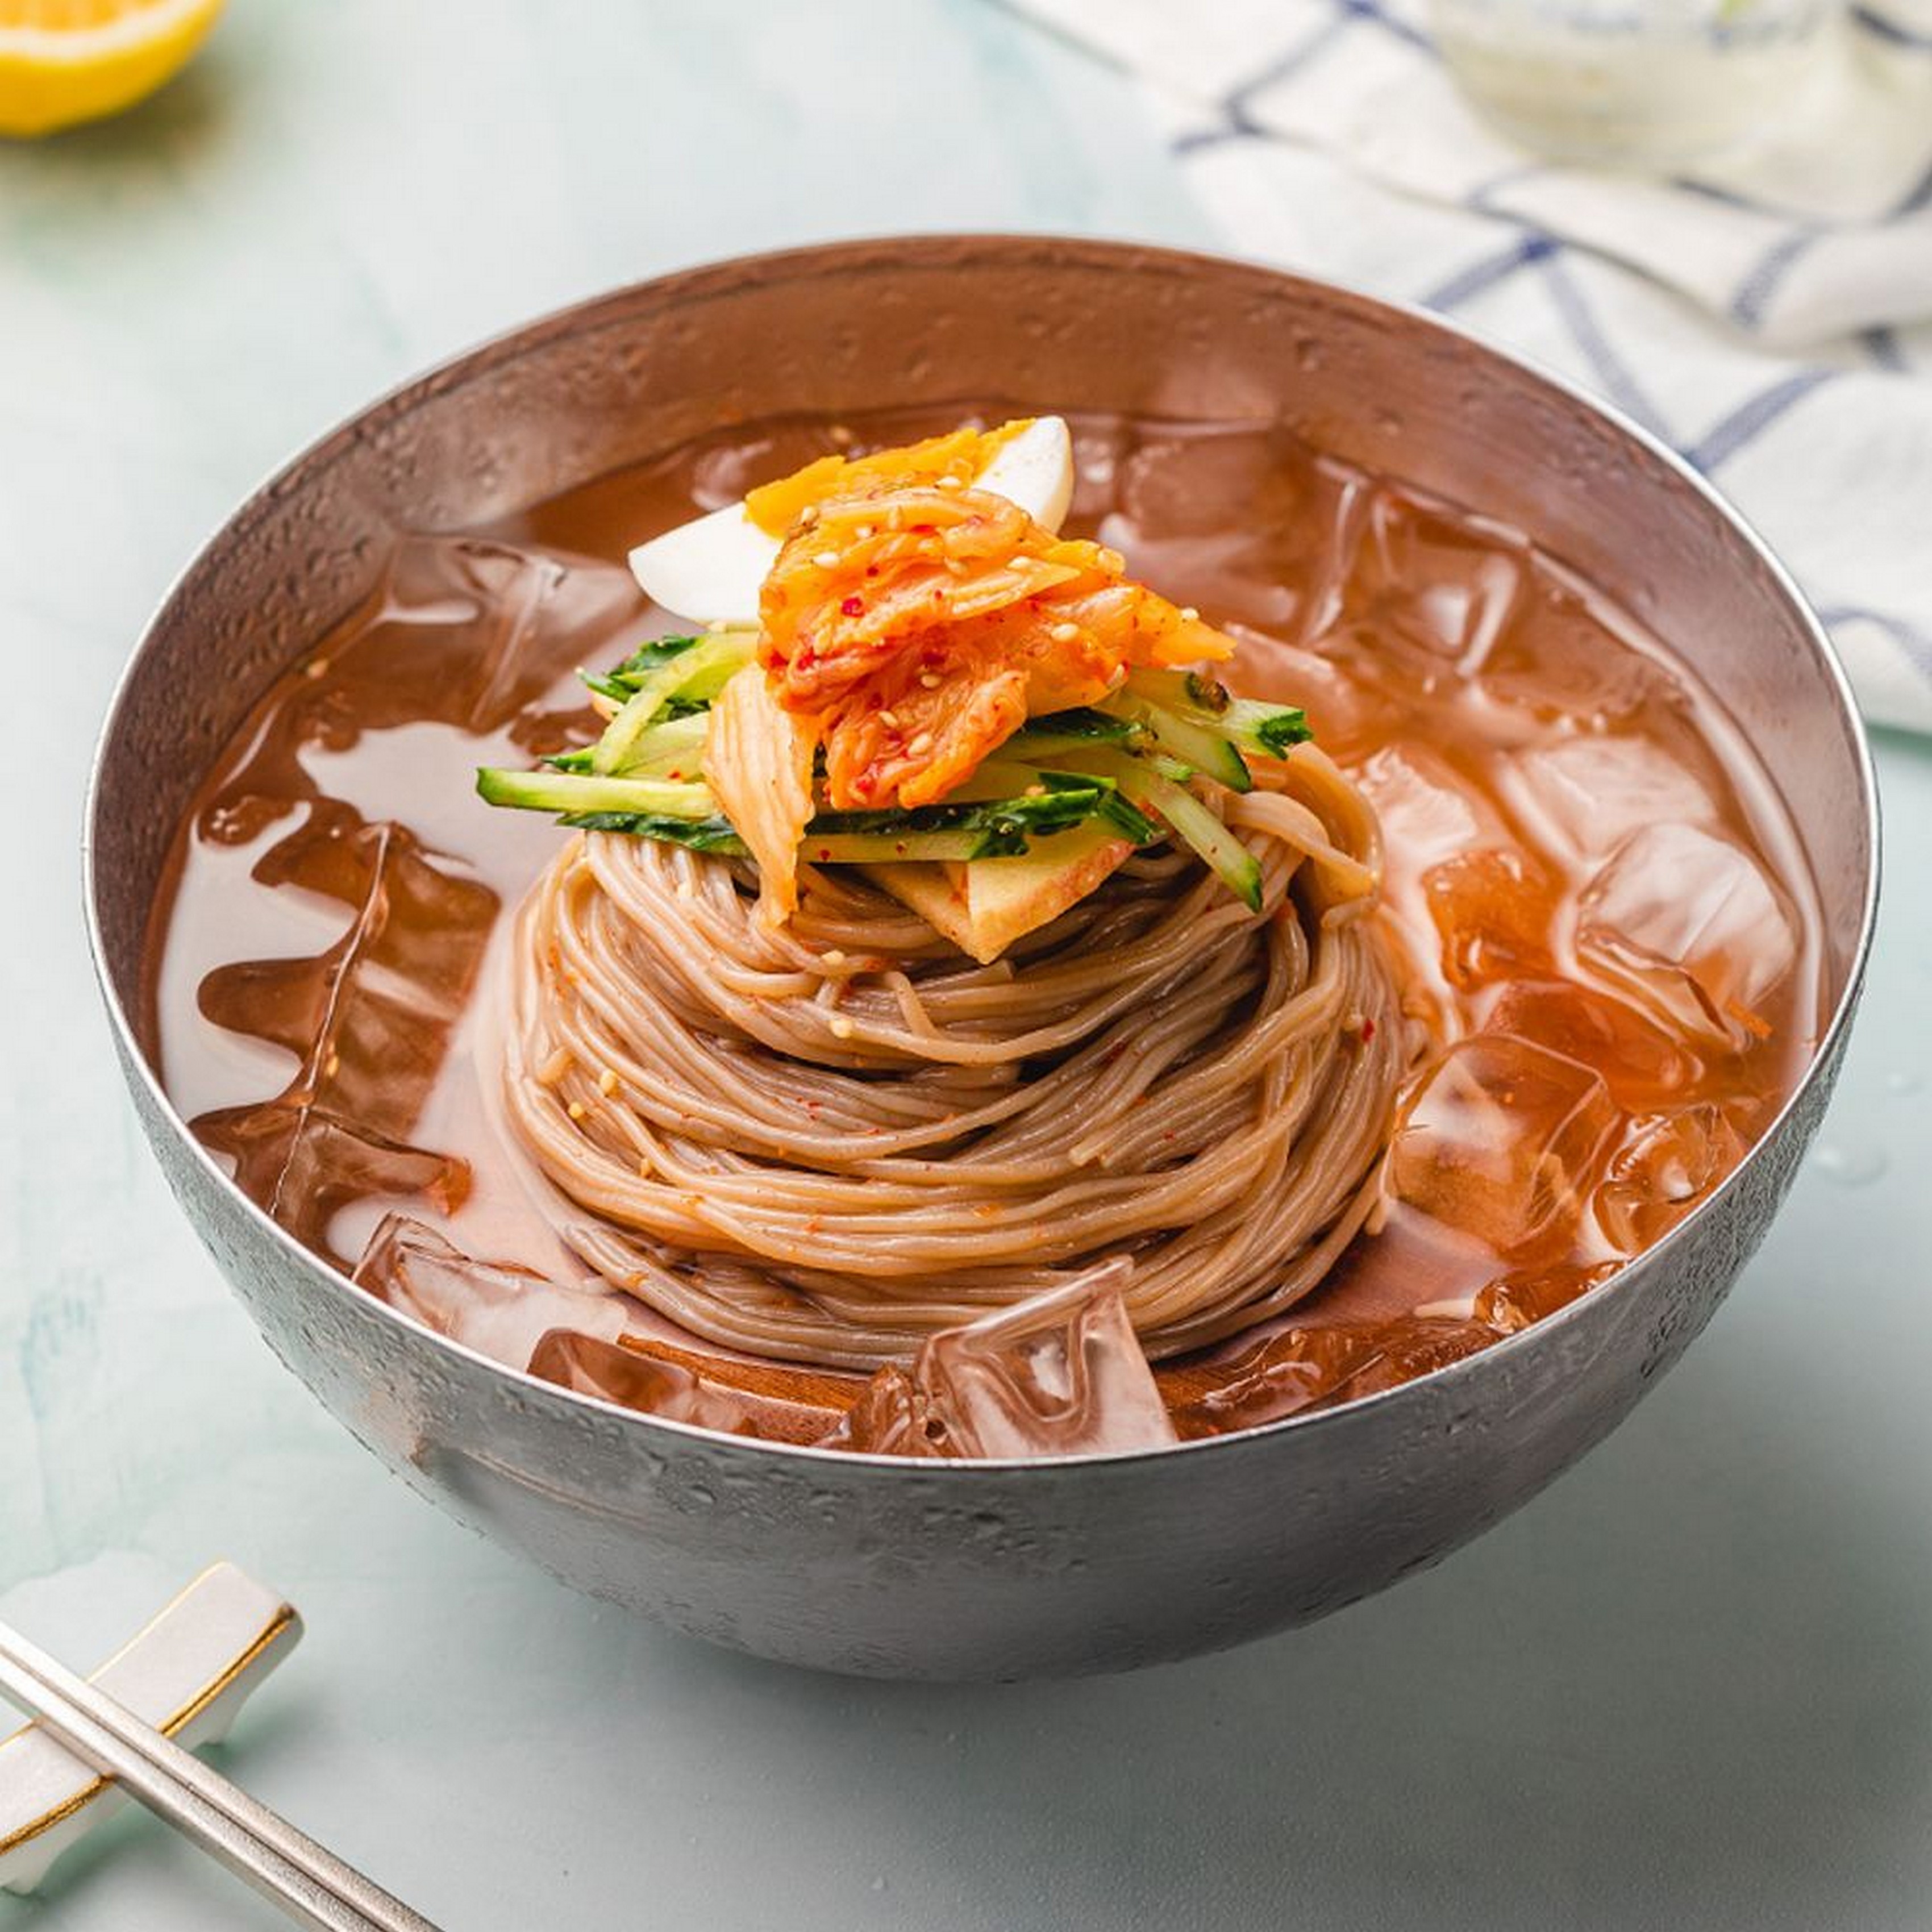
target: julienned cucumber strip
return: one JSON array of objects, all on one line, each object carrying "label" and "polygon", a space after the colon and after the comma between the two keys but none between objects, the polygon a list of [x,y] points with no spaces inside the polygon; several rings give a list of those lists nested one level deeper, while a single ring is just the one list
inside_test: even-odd
[{"label": "julienned cucumber strip", "polygon": [[645,644],[618,664],[601,674],[580,669],[577,675],[588,689],[620,705],[634,693],[640,680],[695,645],[700,640],[694,635],[667,637]]},{"label": "julienned cucumber strip", "polygon": [[[674,770],[677,776],[697,778],[709,728],[708,712],[702,707],[685,715],[661,718],[638,741],[621,776],[664,777]],[[543,766],[560,772],[590,773],[594,746],[587,746],[544,758]]]},{"label": "julienned cucumber strip", "polygon": [[1122,790],[1133,803],[1158,815],[1252,911],[1261,910],[1262,878],[1259,862],[1242,842],[1205,806],[1185,788],[1161,775],[1144,760],[1130,754],[1114,753],[1110,758],[1107,770],[1118,778]]},{"label": "julienned cucumber strip", "polygon": [[[1024,795],[980,802],[938,804],[903,810],[820,812],[806,828],[800,847],[801,856],[813,862],[829,862],[945,856],[966,859],[1018,854],[1027,850],[1029,836],[1049,833],[1103,814],[1112,796],[1112,789],[1090,781],[1042,787],[1037,796]],[[918,850],[941,833],[964,841],[964,850]]]},{"label": "julienned cucumber strip", "polygon": [[728,820],[720,815],[694,820],[654,814],[618,812],[581,812],[565,814],[558,822],[567,827],[650,838],[664,842],[676,843],[698,851],[730,856],[746,856],[748,852]]},{"label": "julienned cucumber strip", "polygon": [[1256,700],[1235,699],[1220,722],[1238,744],[1277,758],[1285,758],[1293,746],[1310,741],[1313,734],[1300,708],[1274,706]]},{"label": "julienned cucumber strip", "polygon": [[1312,737],[1302,710],[1234,697],[1216,680],[1204,674],[1142,670],[1130,673],[1124,692],[1138,696],[1184,720],[1216,731],[1246,752],[1280,758],[1286,756],[1292,746]]},{"label": "julienned cucumber strip", "polygon": [[612,682],[634,692],[643,680],[700,644],[700,636],[694,634],[662,638],[644,644],[606,674]]},{"label": "julienned cucumber strip", "polygon": [[[1031,841],[1096,819],[1136,844],[1155,842],[1161,830],[1120,794],[1111,778],[1025,770],[1018,775],[1029,787],[1023,794],[977,802],[950,802],[910,809],[820,813],[806,826],[800,856],[812,862],[850,863],[972,860],[1025,854]],[[478,793],[490,804],[558,812],[566,826],[674,842],[702,851],[742,856],[746,848],[704,784],[554,770],[518,772],[486,768],[478,772]]]},{"label": "julienned cucumber strip", "polygon": [[477,790],[490,804],[565,813],[617,812],[701,820],[716,814],[716,803],[708,788],[701,783],[541,770],[528,772],[484,767],[478,772]]},{"label": "julienned cucumber strip", "polygon": [[[1106,823],[1119,836],[1138,846],[1159,842],[1162,830],[1121,794],[1117,778],[1104,772],[1034,768],[998,757],[982,766],[972,783],[983,788],[979,796],[992,805],[1008,801],[1027,808],[1038,806],[1036,788],[1052,794],[1099,794],[1088,814]],[[1114,757],[1133,755],[1116,752]]]},{"label": "julienned cucumber strip", "polygon": [[671,699],[712,697],[729,677],[752,661],[758,634],[748,629],[711,634],[637,674],[632,693],[592,749],[591,769],[598,775],[614,775],[625,770],[637,745]]},{"label": "julienned cucumber strip", "polygon": [[1078,708],[1030,718],[1001,748],[1033,758],[1042,758],[1100,745],[1134,746],[1146,736],[1144,728],[1131,718],[1112,716],[1094,708]]},{"label": "julienned cucumber strip", "polygon": [[[1034,842],[1098,818],[1140,843],[1160,837],[1159,830],[1109,787],[1090,782],[1033,796],[1024,796],[971,806],[942,805],[902,812],[887,811],[820,814],[807,828],[799,851],[802,860],[814,863],[957,862],[1024,854]],[[562,822],[572,827],[651,838],[716,854],[744,856],[746,848],[722,814],[697,818],[642,811],[584,810],[568,812]]]},{"label": "julienned cucumber strip", "polygon": [[[659,718],[636,741],[620,776],[698,778],[700,776],[701,759],[709,730],[708,712],[700,708],[683,716]],[[593,746],[548,757],[544,762],[549,768],[562,772],[587,773],[592,772]]]},{"label": "julienned cucumber strip", "polygon": [[1132,690],[1132,685],[1106,701],[1108,711],[1139,724],[1156,746],[1170,756],[1233,790],[1244,793],[1252,789],[1252,780],[1240,752],[1218,722],[1199,722]]}]

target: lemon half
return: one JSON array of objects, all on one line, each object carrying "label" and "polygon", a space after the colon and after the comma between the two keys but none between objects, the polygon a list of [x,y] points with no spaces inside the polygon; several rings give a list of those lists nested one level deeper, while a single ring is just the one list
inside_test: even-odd
[{"label": "lemon half", "polygon": [[220,10],[223,0],[0,0],[0,136],[34,136],[118,112],[148,95],[178,72],[194,54]]}]

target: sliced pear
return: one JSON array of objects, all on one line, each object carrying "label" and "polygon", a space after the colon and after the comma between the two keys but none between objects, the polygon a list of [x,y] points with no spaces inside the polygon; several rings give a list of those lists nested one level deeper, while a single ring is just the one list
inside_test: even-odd
[{"label": "sliced pear", "polygon": [[[753,522],[741,501],[683,524],[632,550],[629,564],[640,586],[654,601],[676,615],[706,622],[756,624],[760,588],[778,556],[782,543]],[[1074,479],[1071,439],[1064,418],[1049,416],[1039,418],[997,449],[973,485],[1005,497],[1055,532],[1067,514]]]},{"label": "sliced pear", "polygon": [[1025,854],[956,864],[917,864],[867,866],[868,876],[982,964],[993,962],[1014,941],[1050,922],[1096,888],[1134,850],[1133,845],[1101,825],[1084,825],[1042,840]]}]

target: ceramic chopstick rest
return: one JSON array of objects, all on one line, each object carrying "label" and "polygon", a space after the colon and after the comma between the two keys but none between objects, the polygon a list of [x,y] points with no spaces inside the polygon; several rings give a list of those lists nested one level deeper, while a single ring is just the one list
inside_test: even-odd
[{"label": "ceramic chopstick rest", "polygon": [[[220,1741],[242,1702],[292,1649],[302,1632],[301,1619],[287,1602],[224,1561],[205,1571],[92,1676],[93,1682],[133,1713],[185,1747]],[[38,1724],[29,1723],[0,1744],[0,1888],[23,1893],[38,1886],[58,1856],[125,1802],[120,1793]]]}]

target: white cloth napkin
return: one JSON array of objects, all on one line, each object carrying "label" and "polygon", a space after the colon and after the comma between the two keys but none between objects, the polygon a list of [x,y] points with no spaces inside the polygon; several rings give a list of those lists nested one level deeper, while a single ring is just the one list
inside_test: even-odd
[{"label": "white cloth napkin", "polygon": [[1932,732],[1932,0],[1912,0],[1914,13],[1855,4],[1799,117],[1726,163],[1678,179],[1648,179],[1543,163],[1490,130],[1465,104],[1431,44],[1420,0],[1023,0],[1035,15],[1144,77],[1192,185],[1239,251],[1447,313],[1600,392],[1713,477],[1790,563],[1832,631],[1872,721]]}]

